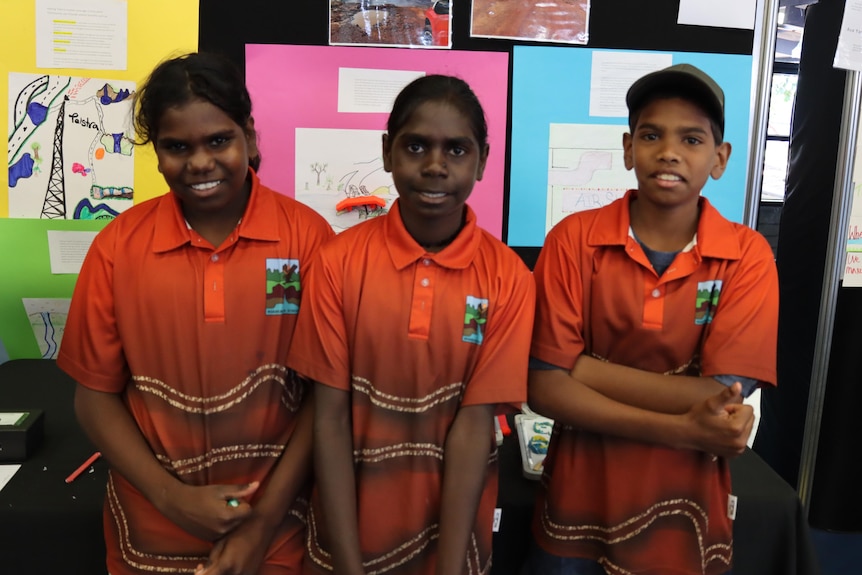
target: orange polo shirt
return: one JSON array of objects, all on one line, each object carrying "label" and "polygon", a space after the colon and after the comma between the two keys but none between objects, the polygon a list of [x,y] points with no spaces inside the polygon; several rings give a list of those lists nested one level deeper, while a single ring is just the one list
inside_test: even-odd
[{"label": "orange polo shirt", "polygon": [[[155,456],[169,471],[188,484],[241,484],[258,479],[265,484],[293,431],[304,388],[285,366],[308,264],[333,232],[324,219],[307,207],[262,185],[252,172],[253,184],[246,211],[239,225],[217,249],[186,225],[177,197],[172,192],[129,209],[109,224],[93,242],[78,279],[57,364],[81,384],[98,391],[120,394]],[[208,556],[212,544],[192,537],[163,516],[119,472],[111,471],[104,510],[109,571],[114,575],[191,571]],[[302,558],[303,512],[298,501],[274,538],[267,562],[298,565]]]},{"label": "orange polo shirt", "polygon": [[[575,214],[563,220],[549,233],[534,272],[537,284],[537,309],[531,356],[570,370],[582,352],[616,363],[654,372],[710,376],[728,374],[749,377],[774,386],[776,374],[778,286],[773,254],[765,239],[747,227],[727,221],[702,197],[695,245],[678,254],[661,277],[655,273],[639,243],[630,234],[629,204],[636,191],[604,208]],[[732,560],[732,522],[727,513],[731,485],[727,461],[698,451],[677,449],[556,425],[551,442],[532,529],[540,545],[552,554],[599,560],[609,573],[690,574],[720,574],[730,569]]]},{"label": "orange polo shirt", "polygon": [[[426,253],[405,230],[397,201],[387,214],[343,232],[323,248],[309,279],[310,290],[305,300],[287,365],[317,382],[350,392],[360,546],[367,570],[394,575],[432,574],[435,568],[446,435],[460,405],[519,403],[526,399],[526,376],[534,303],[534,285],[530,272],[515,253],[476,225],[476,215],[467,207],[466,225],[454,241],[438,253]],[[487,435],[475,439],[488,445],[488,473],[468,553],[470,573],[486,573],[490,564],[493,513],[497,492],[496,449],[491,428]],[[309,517],[307,573],[331,573],[330,544],[316,493]]]}]

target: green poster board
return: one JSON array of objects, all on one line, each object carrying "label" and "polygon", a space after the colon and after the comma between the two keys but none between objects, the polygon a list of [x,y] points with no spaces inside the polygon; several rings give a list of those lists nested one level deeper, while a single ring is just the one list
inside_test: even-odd
[{"label": "green poster board", "polygon": [[10,359],[42,357],[21,298],[71,298],[78,274],[51,274],[47,230],[78,231],[99,231],[106,225],[106,221],[14,219],[0,218],[0,275],[0,339],[5,347]]}]

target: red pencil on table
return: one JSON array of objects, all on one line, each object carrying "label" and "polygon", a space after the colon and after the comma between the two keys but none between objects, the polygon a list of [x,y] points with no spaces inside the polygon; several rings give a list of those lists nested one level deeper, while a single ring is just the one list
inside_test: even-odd
[{"label": "red pencil on table", "polygon": [[101,457],[101,453],[97,451],[93,454],[80,466],[74,471],[65,479],[65,483],[70,483],[78,477],[91,465],[99,458]]}]

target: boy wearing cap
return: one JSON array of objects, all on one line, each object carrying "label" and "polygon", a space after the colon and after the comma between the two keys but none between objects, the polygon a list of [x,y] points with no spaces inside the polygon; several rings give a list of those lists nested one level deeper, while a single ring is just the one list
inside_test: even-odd
[{"label": "boy wearing cap", "polygon": [[718,575],[730,572],[732,561],[732,521],[735,511],[727,459],[744,451],[754,414],[741,400],[759,384],[775,385],[778,292],[777,275],[770,246],[756,231],[724,219],[700,193],[708,177],[721,177],[732,149],[724,140],[724,96],[719,86],[701,70],[685,63],[652,73],[635,82],[627,94],[630,132],[623,139],[626,169],[634,169],[639,187],[605,208],[570,215],[550,231],[536,266],[537,304],[529,384],[530,407],[556,420],[534,517],[533,571],[536,575],[621,573]]}]

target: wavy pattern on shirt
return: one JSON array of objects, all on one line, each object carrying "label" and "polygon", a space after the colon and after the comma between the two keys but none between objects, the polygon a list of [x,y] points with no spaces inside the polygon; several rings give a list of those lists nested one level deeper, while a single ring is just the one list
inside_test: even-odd
[{"label": "wavy pattern on shirt", "polygon": [[[109,471],[109,477],[106,494],[108,506],[118,531],[119,545],[122,558],[125,563],[142,571],[157,573],[188,573],[190,564],[206,563],[208,556],[170,555],[166,555],[147,553],[138,550],[132,545],[128,523],[125,513],[117,495],[113,477]],[[180,562],[177,566],[158,565],[166,562]]]},{"label": "wavy pattern on shirt", "polygon": [[[541,516],[541,523],[543,531],[551,538],[564,541],[591,540],[610,546],[633,539],[646,530],[657,521],[669,517],[682,517],[690,522],[697,538],[703,572],[706,572],[706,566],[715,560],[730,569],[732,557],[732,545],[720,544],[704,547],[704,533],[708,526],[708,516],[704,509],[690,499],[673,499],[659,502],[641,513],[613,526],[591,525],[587,524],[571,526],[556,523],[550,519],[546,503]],[[630,571],[626,570],[610,561],[606,556],[598,560],[611,574],[632,575]]]},{"label": "wavy pattern on shirt", "polygon": [[[113,475],[109,472],[106,495],[107,505],[117,530],[120,551],[124,562],[128,565],[141,571],[155,573],[181,573],[186,574],[197,565],[208,561],[208,555],[176,555],[149,553],[138,550],[132,542],[128,521],[119,497],[115,488]],[[309,505],[308,499],[299,496],[293,503],[287,513],[293,520],[305,524]]]},{"label": "wavy pattern on shirt", "polygon": [[185,475],[193,473],[209,468],[218,463],[243,459],[258,458],[268,458],[279,459],[286,446],[282,444],[247,444],[245,445],[233,445],[212,449],[201,455],[189,458],[173,460],[163,454],[156,454],[157,459],[167,468],[172,470],[178,475]]},{"label": "wavy pattern on shirt", "polygon": [[[366,575],[381,575],[398,568],[407,563],[421,553],[432,543],[439,538],[439,524],[435,523],[394,549],[376,557],[363,562],[363,567]],[[319,545],[317,521],[312,507],[308,516],[307,556],[318,566],[330,572],[334,571],[331,554]],[[471,534],[466,562],[468,575],[485,575],[490,572],[491,562],[490,558],[482,565],[475,535]]]},{"label": "wavy pattern on shirt", "polygon": [[[432,444],[401,443],[380,448],[354,450],[353,454],[355,463],[379,463],[386,460],[395,459],[401,457],[430,457],[443,462],[445,451],[442,447]],[[498,459],[498,451],[496,448],[489,454],[488,465],[496,463]]]},{"label": "wavy pattern on shirt", "polygon": [[209,397],[186,394],[156,378],[140,375],[131,377],[138,391],[158,397],[173,407],[188,413],[211,414],[225,411],[240,403],[262,385],[274,381],[283,388],[282,402],[289,411],[296,412],[301,404],[301,387],[294,384],[291,372],[281,364],[264,364],[250,374],[234,387],[223,393]]},{"label": "wavy pattern on shirt", "polygon": [[[369,379],[354,375],[352,379],[353,403],[369,406],[372,416],[391,422],[389,431],[383,434],[387,439],[382,444],[358,445],[353,454],[358,474],[367,474],[371,481],[384,480],[379,489],[386,490],[386,481],[393,481],[386,470],[391,469],[399,474],[410,468],[433,469],[442,474],[442,467],[445,456],[445,429],[428,427],[417,435],[405,434],[398,423],[404,419],[433,421],[435,411],[455,414],[465,389],[462,382],[445,384],[426,394],[421,393],[411,396],[381,390]],[[391,534],[379,548],[377,555],[363,554],[363,564],[365,575],[379,575],[411,573],[426,573],[428,558],[435,554],[440,529],[439,511],[429,513],[429,522],[401,530],[397,535]],[[319,507],[312,506],[309,513],[306,549],[307,557],[320,573],[333,572],[332,558],[326,541],[321,541]],[[491,560],[489,551],[483,548],[475,532],[470,535],[465,561],[465,572],[471,575],[484,575],[490,572]],[[492,448],[489,434],[489,450],[487,461],[490,473],[495,473],[499,456],[497,448]],[[404,389],[405,394],[415,392],[412,385],[404,385],[397,389]],[[432,489],[435,494],[432,501],[441,495]],[[425,440],[414,441],[423,436]]]},{"label": "wavy pattern on shirt", "polygon": [[462,382],[453,383],[440,388],[429,394],[422,397],[416,397],[398,396],[384,392],[378,389],[367,379],[357,376],[353,376],[352,388],[354,392],[361,393],[368,396],[370,402],[377,407],[393,411],[412,413],[422,413],[434,408],[439,405],[454,399],[460,399],[463,392],[463,386]]}]

